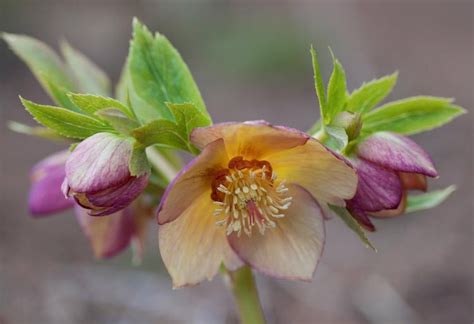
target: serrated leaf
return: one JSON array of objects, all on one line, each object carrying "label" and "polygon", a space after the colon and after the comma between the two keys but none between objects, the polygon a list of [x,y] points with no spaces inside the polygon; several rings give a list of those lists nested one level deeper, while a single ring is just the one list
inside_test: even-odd
[{"label": "serrated leaf", "polygon": [[80,92],[94,94],[104,96],[110,96],[111,88],[110,81],[107,75],[95,64],[84,55],[72,47],[66,42],[61,42],[61,50],[65,59],[65,60],[77,82],[77,90]]},{"label": "serrated leaf", "polygon": [[347,99],[347,103],[346,110],[353,112],[357,112],[364,113],[368,112],[373,109],[373,108],[390,94],[397,81],[398,76],[398,72],[394,72],[396,73],[377,79],[375,79],[367,83],[363,83],[361,87],[353,91]]},{"label": "serrated leaf", "polygon": [[136,121],[131,119],[122,112],[121,110],[113,108],[105,108],[97,111],[94,115],[105,121],[109,124],[113,126],[113,128],[123,134],[130,135],[133,129],[139,128],[139,124]]},{"label": "serrated leaf", "polygon": [[331,205],[329,205],[330,209],[334,211],[345,223],[351,230],[353,230],[366,246],[371,248],[375,251],[377,252],[377,250],[368,238],[365,231],[360,225],[350,214],[345,208]]},{"label": "serrated leaf", "polygon": [[338,113],[344,110],[346,102],[347,97],[347,93],[346,78],[344,70],[341,64],[334,56],[331,51],[333,59],[333,69],[328,85],[327,96],[327,100],[326,115],[324,116],[324,120],[325,124],[329,124]]},{"label": "serrated leaf", "polygon": [[188,140],[182,136],[178,130],[178,125],[174,122],[167,120],[162,119],[160,120],[155,120],[145,125],[133,130],[133,135],[141,144],[145,146],[158,145],[186,150],[188,150]]},{"label": "serrated leaf", "polygon": [[130,110],[123,104],[119,101],[114,99],[95,95],[70,93],[69,97],[74,104],[82,111],[89,115],[93,116],[96,112],[102,109],[109,108],[115,108],[123,112],[127,116],[133,119],[134,117]]},{"label": "serrated leaf", "polygon": [[9,121],[7,125],[9,129],[15,132],[23,134],[28,135],[34,136],[50,140],[66,140],[66,138],[60,135],[53,130],[48,128],[39,126],[35,127],[32,127],[25,124],[14,121]]},{"label": "serrated leaf", "polygon": [[405,212],[410,213],[419,211],[429,209],[436,207],[446,200],[456,189],[456,186],[452,185],[444,189],[433,191],[417,195],[412,195],[408,196],[407,201],[407,206]]},{"label": "serrated leaf", "polygon": [[314,76],[315,88],[320,108],[320,114],[322,119],[325,120],[327,119],[326,114],[327,116],[326,99],[326,93],[324,85],[318,60],[317,55],[312,45],[310,51],[312,57],[312,61]]},{"label": "serrated leaf", "polygon": [[461,114],[465,113],[464,109],[451,103],[451,99],[435,97],[422,96],[418,96],[388,103],[364,116],[363,121],[362,132],[368,134],[380,131],[389,131],[401,134],[409,135],[418,133],[442,126]]},{"label": "serrated leaf", "polygon": [[[182,103],[191,102],[204,114],[208,114],[198,88],[196,85],[190,72],[177,50],[173,47],[166,37],[158,33],[153,36],[147,28],[136,19],[133,21],[133,39],[131,43],[128,62],[129,66],[129,75],[131,83],[137,95],[159,113],[160,117],[172,120],[173,116],[164,102]],[[138,113],[140,120],[142,116]]]},{"label": "serrated leaf", "polygon": [[140,145],[134,145],[129,163],[129,168],[131,176],[140,176],[145,174],[150,171],[150,167],[147,156],[146,157],[145,147],[144,147]]},{"label": "serrated leaf", "polygon": [[82,114],[71,111],[63,108],[45,105],[36,104],[20,97],[22,103],[31,115],[41,124],[49,128],[66,137],[81,139],[86,138],[100,132],[113,130],[110,127],[95,119]]},{"label": "serrated leaf", "polygon": [[42,42],[28,36],[3,33],[2,36],[14,53],[18,56],[25,62],[44,89],[57,104],[72,110],[78,110],[70,102],[65,94],[70,91],[74,91],[75,85],[64,64],[56,53],[48,46]]},{"label": "serrated leaf", "polygon": [[341,151],[348,143],[348,136],[344,128],[341,127],[327,126],[326,125],[325,130],[326,132],[329,137],[325,142],[326,145],[333,149],[337,151]]},{"label": "serrated leaf", "polygon": [[189,103],[179,104],[171,103],[167,103],[167,105],[170,110],[175,118],[176,123],[181,134],[183,134],[189,141],[189,136],[194,128],[199,127],[203,127],[211,125],[211,121],[207,115],[202,114],[194,105]]}]

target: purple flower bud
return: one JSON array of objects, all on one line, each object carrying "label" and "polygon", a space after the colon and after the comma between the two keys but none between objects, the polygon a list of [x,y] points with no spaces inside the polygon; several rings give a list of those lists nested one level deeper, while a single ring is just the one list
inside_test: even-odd
[{"label": "purple flower bud", "polygon": [[137,198],[147,185],[150,170],[144,170],[141,174],[134,176],[130,173],[129,164],[133,150],[133,140],[131,139],[108,133],[97,133],[80,143],[71,154],[66,163],[66,178],[63,184],[63,193],[67,196],[75,198],[76,202],[84,208],[89,209],[89,214],[93,216],[101,216],[111,214],[127,207],[131,202]]},{"label": "purple flower bud", "polygon": [[31,170],[30,176],[32,184],[29,193],[28,204],[30,212],[34,217],[46,216],[73,206],[74,202],[65,198],[61,191],[61,185],[65,177],[65,163],[70,153],[66,150],[64,151],[58,152],[38,162]]}]

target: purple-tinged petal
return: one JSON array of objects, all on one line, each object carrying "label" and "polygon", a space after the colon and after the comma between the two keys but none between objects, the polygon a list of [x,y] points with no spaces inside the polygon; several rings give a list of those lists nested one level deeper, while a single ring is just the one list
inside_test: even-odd
[{"label": "purple-tinged petal", "polygon": [[352,162],[356,169],[359,180],[356,194],[352,200],[361,210],[368,212],[373,212],[388,209],[396,209],[400,203],[402,196],[402,186],[398,174],[373,163],[359,159],[353,159]]},{"label": "purple-tinged petal", "polygon": [[220,138],[224,140],[229,157],[233,157],[242,156],[246,159],[263,159],[270,154],[305,144],[311,136],[292,128],[280,126],[274,126],[264,121],[249,121],[242,123],[226,123],[218,124],[208,127],[194,129],[190,138],[194,145],[199,148],[203,148],[209,143]]},{"label": "purple-tinged petal", "polygon": [[417,173],[432,177],[436,177],[438,174],[429,155],[417,144],[409,138],[396,134],[385,132],[381,132],[373,135],[358,145],[357,154],[364,159],[396,171],[413,173]]},{"label": "purple-tinged petal", "polygon": [[128,247],[131,239],[135,232],[135,227],[133,211],[129,207],[123,210],[105,217],[94,217],[89,215],[87,210],[77,205],[75,207],[75,213],[85,235],[89,238],[94,254],[98,258],[109,258],[118,254]]},{"label": "purple-tinged petal", "polygon": [[250,237],[244,234],[239,237],[235,232],[227,238],[233,250],[247,263],[257,270],[273,277],[294,280],[311,280],[323,250],[325,238],[324,222],[321,209],[311,194],[299,186],[291,185],[289,189],[289,195],[293,197],[293,202],[282,218],[277,220],[275,228],[267,229],[263,235],[255,231]]},{"label": "purple-tinged petal", "polygon": [[228,159],[223,139],[219,139],[207,145],[200,154],[183,168],[168,186],[161,200],[157,213],[157,219],[159,224],[164,224],[172,221],[179,217],[202,193],[210,190],[212,180],[212,176],[215,171],[221,168],[227,167]]},{"label": "purple-tinged petal", "polygon": [[357,222],[367,230],[371,232],[373,232],[376,230],[375,227],[369,218],[366,212],[353,200],[347,202],[347,209],[352,216],[357,220]]},{"label": "purple-tinged petal", "polygon": [[173,221],[160,226],[159,229],[159,242],[160,252],[164,263],[173,280],[173,287],[176,288],[197,284],[205,279],[211,280],[217,272],[222,262],[230,269],[235,269],[243,264],[232,250],[227,241],[224,228],[220,227],[215,224],[216,220],[213,214],[216,207],[213,203],[210,197],[210,188],[195,198],[190,206],[184,211],[180,217]]},{"label": "purple-tinged petal", "polygon": [[74,202],[65,198],[61,191],[61,185],[65,177],[65,162],[69,154],[69,151],[61,151],[44,159],[35,165],[32,169],[30,176],[32,182],[29,194],[28,203],[29,209],[31,214],[37,217],[46,216],[74,206]]},{"label": "purple-tinged petal", "polygon": [[398,207],[394,209],[390,209],[384,210],[378,212],[374,212],[370,213],[370,216],[380,218],[390,218],[398,216],[404,213],[406,206],[407,202],[407,198],[406,191],[403,195],[402,199]]},{"label": "purple-tinged petal", "polygon": [[105,133],[97,133],[80,143],[71,154],[66,163],[66,174],[69,186],[73,191],[82,193],[89,192],[98,192],[123,183],[130,178],[129,161],[132,151],[132,143],[128,140],[113,134]]}]

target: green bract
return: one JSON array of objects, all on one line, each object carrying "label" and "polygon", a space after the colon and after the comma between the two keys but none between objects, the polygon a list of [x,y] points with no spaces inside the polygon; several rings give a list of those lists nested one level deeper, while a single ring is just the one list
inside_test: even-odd
[{"label": "green bract", "polygon": [[409,196],[407,200],[407,206],[405,212],[408,213],[415,212],[436,207],[446,200],[457,188],[453,185],[452,185],[444,189],[433,191],[426,193],[413,196]]}]

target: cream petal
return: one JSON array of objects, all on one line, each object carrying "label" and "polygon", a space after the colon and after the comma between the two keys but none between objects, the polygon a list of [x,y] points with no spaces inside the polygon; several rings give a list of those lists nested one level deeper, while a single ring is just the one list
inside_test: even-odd
[{"label": "cream petal", "polygon": [[268,155],[282,150],[286,150],[304,144],[309,139],[308,135],[300,131],[291,128],[279,126],[274,126],[264,121],[251,121],[242,123],[226,123],[218,124],[208,127],[194,129],[191,135],[191,140],[193,144],[200,148],[204,148],[209,143],[220,138],[224,139],[229,157],[242,156],[247,159],[261,159]]},{"label": "cream petal", "polygon": [[210,198],[210,189],[200,195],[182,214],[180,217],[172,222],[159,226],[159,240],[160,252],[164,263],[173,281],[173,287],[176,288],[197,284],[205,279],[211,280],[218,271],[219,267],[222,262],[230,269],[235,269],[241,265],[241,261],[231,249],[227,241],[223,227],[219,227],[214,223],[218,220],[212,215],[216,207]]},{"label": "cream petal", "polygon": [[323,250],[325,235],[323,215],[319,206],[312,196],[304,189],[293,184],[289,189],[289,193],[293,198],[293,202],[284,217],[278,220],[275,228],[267,229],[263,235],[257,232],[253,233],[251,237],[244,235],[238,236],[234,233],[228,237],[229,242],[234,251],[247,263],[259,271],[274,277],[295,280],[311,280],[314,272]]},{"label": "cream petal", "polygon": [[309,139],[304,145],[298,146],[288,150],[278,152],[267,157],[279,179],[284,179],[289,183],[293,183],[301,186],[311,193],[318,201],[322,205],[329,203],[334,205],[345,206],[344,201],[353,197],[356,191],[357,185],[357,176],[355,172],[342,157],[338,157],[314,139]]},{"label": "cream petal", "polygon": [[227,167],[228,159],[223,139],[219,139],[211,143],[194,159],[186,166],[182,169],[172,182],[168,186],[161,200],[157,214],[158,224],[164,224],[172,221],[177,218],[204,192],[210,190],[213,171],[222,168]]}]

